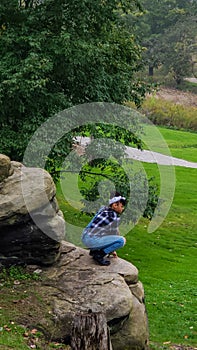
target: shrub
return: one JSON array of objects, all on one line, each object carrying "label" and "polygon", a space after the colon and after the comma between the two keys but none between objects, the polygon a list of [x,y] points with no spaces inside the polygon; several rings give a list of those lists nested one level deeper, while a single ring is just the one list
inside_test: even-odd
[{"label": "shrub", "polygon": [[153,97],[148,97],[144,102],[142,106],[141,111],[156,125],[160,125],[174,128],[179,129],[183,129],[193,131],[197,131],[197,117],[196,119],[197,112],[197,107],[184,106],[179,104],[175,104],[171,102],[161,99]]}]

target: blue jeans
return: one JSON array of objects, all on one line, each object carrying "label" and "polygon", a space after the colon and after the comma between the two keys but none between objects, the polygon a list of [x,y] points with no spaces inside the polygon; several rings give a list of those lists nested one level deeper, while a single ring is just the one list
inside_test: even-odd
[{"label": "blue jeans", "polygon": [[92,250],[98,250],[102,249],[106,254],[108,254],[118,249],[123,247],[125,243],[125,241],[124,237],[115,235],[109,235],[98,237],[100,236],[89,236],[88,234],[84,234],[82,238],[82,242],[83,242],[85,246]]}]

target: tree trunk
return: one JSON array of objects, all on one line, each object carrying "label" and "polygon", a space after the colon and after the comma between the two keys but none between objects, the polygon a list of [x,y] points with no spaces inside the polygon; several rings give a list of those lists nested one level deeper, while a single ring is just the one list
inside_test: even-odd
[{"label": "tree trunk", "polygon": [[100,313],[94,313],[90,312],[85,314],[77,314],[74,319],[72,330],[71,339],[71,346],[72,350],[112,350],[109,333],[108,331],[107,322],[104,314]]},{"label": "tree trunk", "polygon": [[154,67],[150,66],[149,67],[149,76],[153,76],[154,74]]}]

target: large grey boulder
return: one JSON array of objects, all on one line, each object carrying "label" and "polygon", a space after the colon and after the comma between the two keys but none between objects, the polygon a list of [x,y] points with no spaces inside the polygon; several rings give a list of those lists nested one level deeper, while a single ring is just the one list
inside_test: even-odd
[{"label": "large grey boulder", "polygon": [[17,162],[12,162],[6,155],[0,155],[0,252],[0,264],[6,265],[31,263],[42,264],[52,264],[59,257],[60,242],[65,236],[65,222],[62,214],[58,206],[55,195],[56,189],[51,177],[45,170],[37,168],[28,168]]},{"label": "large grey boulder", "polygon": [[120,258],[110,258],[111,262],[110,266],[99,266],[95,262],[89,255],[87,250],[73,245],[67,242],[62,242],[60,259],[54,265],[49,268],[45,268],[42,273],[43,282],[39,289],[43,295],[47,295],[46,303],[52,306],[51,311],[52,317],[50,327],[48,320],[42,320],[42,327],[54,340],[63,339],[65,340],[70,339],[72,332],[72,326],[76,315],[85,314],[89,312],[98,313],[104,313],[110,330],[111,339],[113,350],[127,350],[138,349],[140,350],[148,348],[148,331],[147,318],[144,301],[144,292],[142,284],[138,280],[138,271],[136,267],[130,263]]},{"label": "large grey boulder", "polygon": [[[26,312],[26,308],[24,307],[25,314],[20,313],[19,317],[21,323],[40,329],[50,340],[61,340],[70,345],[72,339],[73,325],[77,315],[85,315],[90,313],[103,315],[107,322],[110,334],[113,350],[145,350],[148,346],[148,330],[147,319],[144,301],[144,292],[142,284],[138,279],[138,269],[130,263],[120,258],[111,258],[110,266],[99,266],[89,255],[87,250],[76,246],[63,240],[65,236],[65,223],[55,197],[56,189],[51,177],[47,172],[41,169],[24,167],[21,163],[13,162],[6,156],[0,154],[0,265],[25,264],[31,269],[30,264],[42,265],[41,279],[36,286],[36,292],[42,302],[42,309],[41,316],[31,318],[31,313]],[[23,300],[28,309],[28,297]]]}]

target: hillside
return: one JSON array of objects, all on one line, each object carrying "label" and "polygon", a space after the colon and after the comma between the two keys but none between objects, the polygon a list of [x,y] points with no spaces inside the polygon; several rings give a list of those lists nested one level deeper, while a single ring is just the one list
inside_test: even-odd
[{"label": "hillside", "polygon": [[160,89],[156,94],[155,96],[162,99],[172,102],[176,104],[180,104],[186,106],[190,106],[197,107],[197,95],[193,93],[189,92],[181,91],[176,89],[168,88],[160,88]]}]

